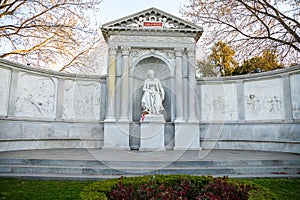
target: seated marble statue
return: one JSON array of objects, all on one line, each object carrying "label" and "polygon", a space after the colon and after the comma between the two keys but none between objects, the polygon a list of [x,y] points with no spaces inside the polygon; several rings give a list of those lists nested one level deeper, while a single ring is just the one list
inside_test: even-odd
[{"label": "seated marble statue", "polygon": [[149,69],[148,74],[148,78],[145,80],[143,88],[144,93],[141,101],[144,115],[149,114],[160,115],[164,109],[162,103],[164,99],[165,95],[164,90],[159,79],[154,77],[154,71]]}]

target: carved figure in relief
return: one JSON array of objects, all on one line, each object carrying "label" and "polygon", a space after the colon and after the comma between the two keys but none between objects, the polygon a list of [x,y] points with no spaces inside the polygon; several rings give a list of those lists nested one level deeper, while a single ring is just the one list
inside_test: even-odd
[{"label": "carved figure in relief", "polygon": [[143,110],[143,114],[149,114],[160,115],[164,109],[162,103],[164,99],[165,95],[164,90],[159,79],[155,78],[154,71],[149,69],[148,74],[148,78],[145,80],[143,88],[144,93],[141,101]]},{"label": "carved figure in relief", "polygon": [[248,98],[247,103],[248,104],[250,113],[254,116],[257,116],[259,111],[263,108],[260,107],[262,107],[260,99],[255,96],[254,94],[250,94],[249,98],[247,95],[245,98]]},{"label": "carved figure in relief", "polygon": [[269,102],[270,102],[270,107],[269,112],[272,113],[280,113],[281,107],[281,103],[280,99],[276,96],[274,96],[274,98],[273,96]]},{"label": "carved figure in relief", "polygon": [[163,27],[166,28],[177,28],[177,26],[175,26],[175,25],[168,22],[167,19],[168,18],[163,18],[162,21]]},{"label": "carved figure in relief", "polygon": [[139,27],[143,27],[143,23],[144,19],[143,17],[140,17],[138,21],[136,20],[134,20],[134,22],[130,24],[127,25],[127,27],[138,28]]}]

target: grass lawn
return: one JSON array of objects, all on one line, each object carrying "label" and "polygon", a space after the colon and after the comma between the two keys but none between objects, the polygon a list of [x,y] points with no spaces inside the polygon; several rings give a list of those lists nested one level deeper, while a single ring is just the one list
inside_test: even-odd
[{"label": "grass lawn", "polygon": [[265,179],[251,179],[251,181],[269,189],[272,193],[276,195],[278,200],[300,200],[300,178],[284,179],[267,179],[263,178]]},{"label": "grass lawn", "polygon": [[23,199],[38,200],[53,200],[57,199],[72,200],[79,199],[80,190],[92,181],[63,181],[29,180],[9,179],[5,179],[1,178],[0,181],[0,200],[4,199],[11,200],[19,200]]},{"label": "grass lawn", "polygon": [[[80,199],[79,196],[81,189],[93,181],[59,181],[31,180],[9,179],[0,178],[0,200],[5,199],[13,200],[14,199],[29,199],[33,200],[35,199],[40,200],[69,199],[71,200]],[[250,180],[267,188],[276,195],[279,200],[283,199],[286,200],[296,200],[300,199],[300,178],[296,179],[250,179]]]}]

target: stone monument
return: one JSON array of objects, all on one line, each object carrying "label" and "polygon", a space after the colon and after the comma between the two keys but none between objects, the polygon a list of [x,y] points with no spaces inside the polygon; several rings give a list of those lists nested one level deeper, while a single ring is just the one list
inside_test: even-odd
[{"label": "stone monument", "polygon": [[[250,74],[242,76],[195,78],[195,45],[203,32],[201,27],[155,8],[150,8],[102,25],[102,32],[108,46],[107,76],[71,74],[66,74],[33,68],[9,61],[0,58],[0,151],[9,151],[35,149],[61,149],[76,148],[154,151],[161,150],[196,150],[203,149],[273,151],[300,153],[300,65],[267,72]],[[144,111],[145,117],[141,121],[141,115]]]},{"label": "stone monument", "polygon": [[[165,150],[165,146],[169,149],[200,149],[199,123],[197,109],[197,98],[195,94],[196,83],[195,70],[195,53],[196,43],[202,34],[202,28],[192,23],[155,8],[150,8],[103,25],[101,30],[108,45],[109,52],[108,56],[107,105],[106,116],[104,122],[104,148],[127,149],[137,146],[139,150]],[[141,122],[141,113],[146,114]],[[147,72],[150,77],[146,78]],[[154,71],[157,77],[154,77]]]}]

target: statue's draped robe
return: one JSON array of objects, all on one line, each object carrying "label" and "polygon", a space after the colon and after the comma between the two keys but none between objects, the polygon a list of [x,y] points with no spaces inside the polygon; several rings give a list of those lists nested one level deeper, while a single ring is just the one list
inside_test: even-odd
[{"label": "statue's draped robe", "polygon": [[163,113],[162,112],[164,109],[162,103],[162,102],[164,99],[164,90],[161,84],[159,79],[155,78],[153,79],[149,78],[145,80],[143,89],[144,93],[141,101],[144,112],[148,112],[150,114],[154,114],[158,115]]}]

